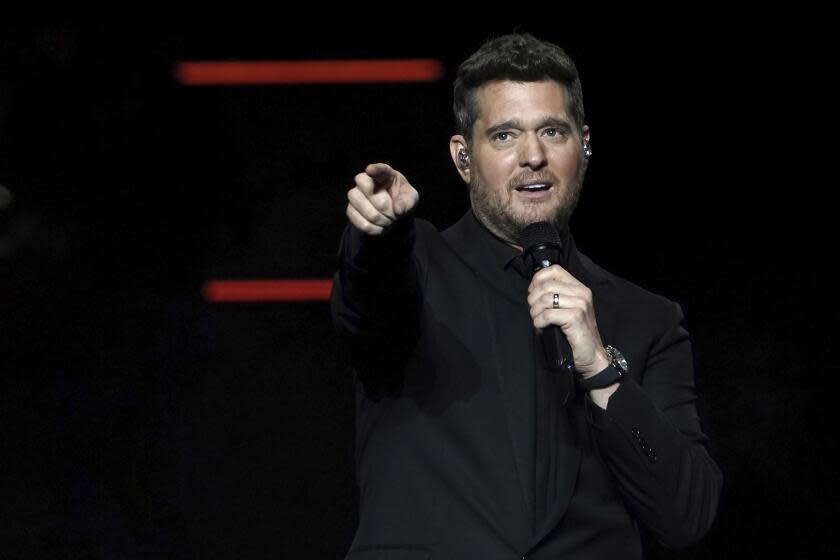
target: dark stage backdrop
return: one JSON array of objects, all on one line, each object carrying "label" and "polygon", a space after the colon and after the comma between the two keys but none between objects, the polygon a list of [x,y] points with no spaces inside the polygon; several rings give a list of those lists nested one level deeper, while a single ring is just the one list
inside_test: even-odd
[{"label": "dark stage backdrop", "polygon": [[[214,22],[211,26],[167,21],[97,24],[80,19],[3,26],[0,36],[0,415],[0,555],[4,558],[342,558],[354,530],[352,382],[333,337],[327,302],[212,303],[202,296],[202,284],[211,279],[328,278],[333,272],[348,188],[368,162],[386,161],[404,173],[422,194],[418,214],[444,229],[467,209],[466,192],[449,159],[451,84],[456,66],[486,38],[514,30],[514,23],[480,27],[469,11],[461,21],[440,17],[405,30],[394,23],[361,20],[328,26],[291,18],[269,22]],[[717,525],[698,546],[676,553],[648,543],[650,558],[756,557],[761,553],[819,558],[837,545],[833,516],[837,506],[831,434],[836,306],[830,297],[833,219],[820,191],[830,183],[807,176],[809,161],[798,151],[812,140],[801,127],[815,109],[798,88],[821,68],[778,36],[738,25],[646,24],[617,32],[569,31],[561,10],[519,27],[567,48],[581,70],[594,155],[572,228],[581,249],[606,268],[682,304],[694,342],[702,421],[726,478]],[[430,83],[189,87],[175,82],[172,69],[179,61],[386,58],[437,58],[445,69],[442,79]]]}]

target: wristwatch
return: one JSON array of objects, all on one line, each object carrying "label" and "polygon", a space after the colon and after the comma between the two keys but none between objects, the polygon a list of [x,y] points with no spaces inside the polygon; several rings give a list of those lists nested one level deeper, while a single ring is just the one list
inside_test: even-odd
[{"label": "wristwatch", "polygon": [[629,367],[626,360],[619,350],[609,345],[605,347],[610,363],[605,369],[593,376],[588,378],[578,377],[578,382],[581,387],[586,390],[600,389],[624,380],[627,374]]}]

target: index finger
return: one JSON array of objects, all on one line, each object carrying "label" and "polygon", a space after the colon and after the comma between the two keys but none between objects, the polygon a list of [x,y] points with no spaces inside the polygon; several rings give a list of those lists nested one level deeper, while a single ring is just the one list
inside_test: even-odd
[{"label": "index finger", "polygon": [[375,184],[375,187],[380,187],[388,185],[394,177],[396,173],[390,165],[383,163],[374,163],[368,165],[365,170],[365,173],[372,178]]},{"label": "index finger", "polygon": [[554,280],[568,284],[580,284],[580,282],[570,273],[557,263],[537,271],[532,278],[531,284],[529,287],[529,293],[531,292],[530,288],[536,285],[540,285],[549,280]]}]

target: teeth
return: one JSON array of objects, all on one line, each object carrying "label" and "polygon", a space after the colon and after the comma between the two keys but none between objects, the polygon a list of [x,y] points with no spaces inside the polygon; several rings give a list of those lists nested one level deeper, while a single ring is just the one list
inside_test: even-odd
[{"label": "teeth", "polygon": [[528,190],[533,190],[548,187],[548,185],[546,184],[535,184],[533,185],[527,185],[520,187],[521,189]]}]

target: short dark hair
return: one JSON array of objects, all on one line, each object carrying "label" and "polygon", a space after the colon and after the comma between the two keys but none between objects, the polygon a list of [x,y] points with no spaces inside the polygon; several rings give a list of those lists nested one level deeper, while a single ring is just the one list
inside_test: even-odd
[{"label": "short dark hair", "polygon": [[572,59],[559,46],[538,39],[529,33],[514,33],[490,39],[459,66],[454,83],[453,108],[457,133],[464,136],[468,145],[472,144],[472,128],[478,117],[477,92],[479,87],[491,81],[504,80],[527,82],[553,80],[565,86],[569,97],[569,111],[579,130],[584,126],[584,110],[581,85],[577,68]]}]

